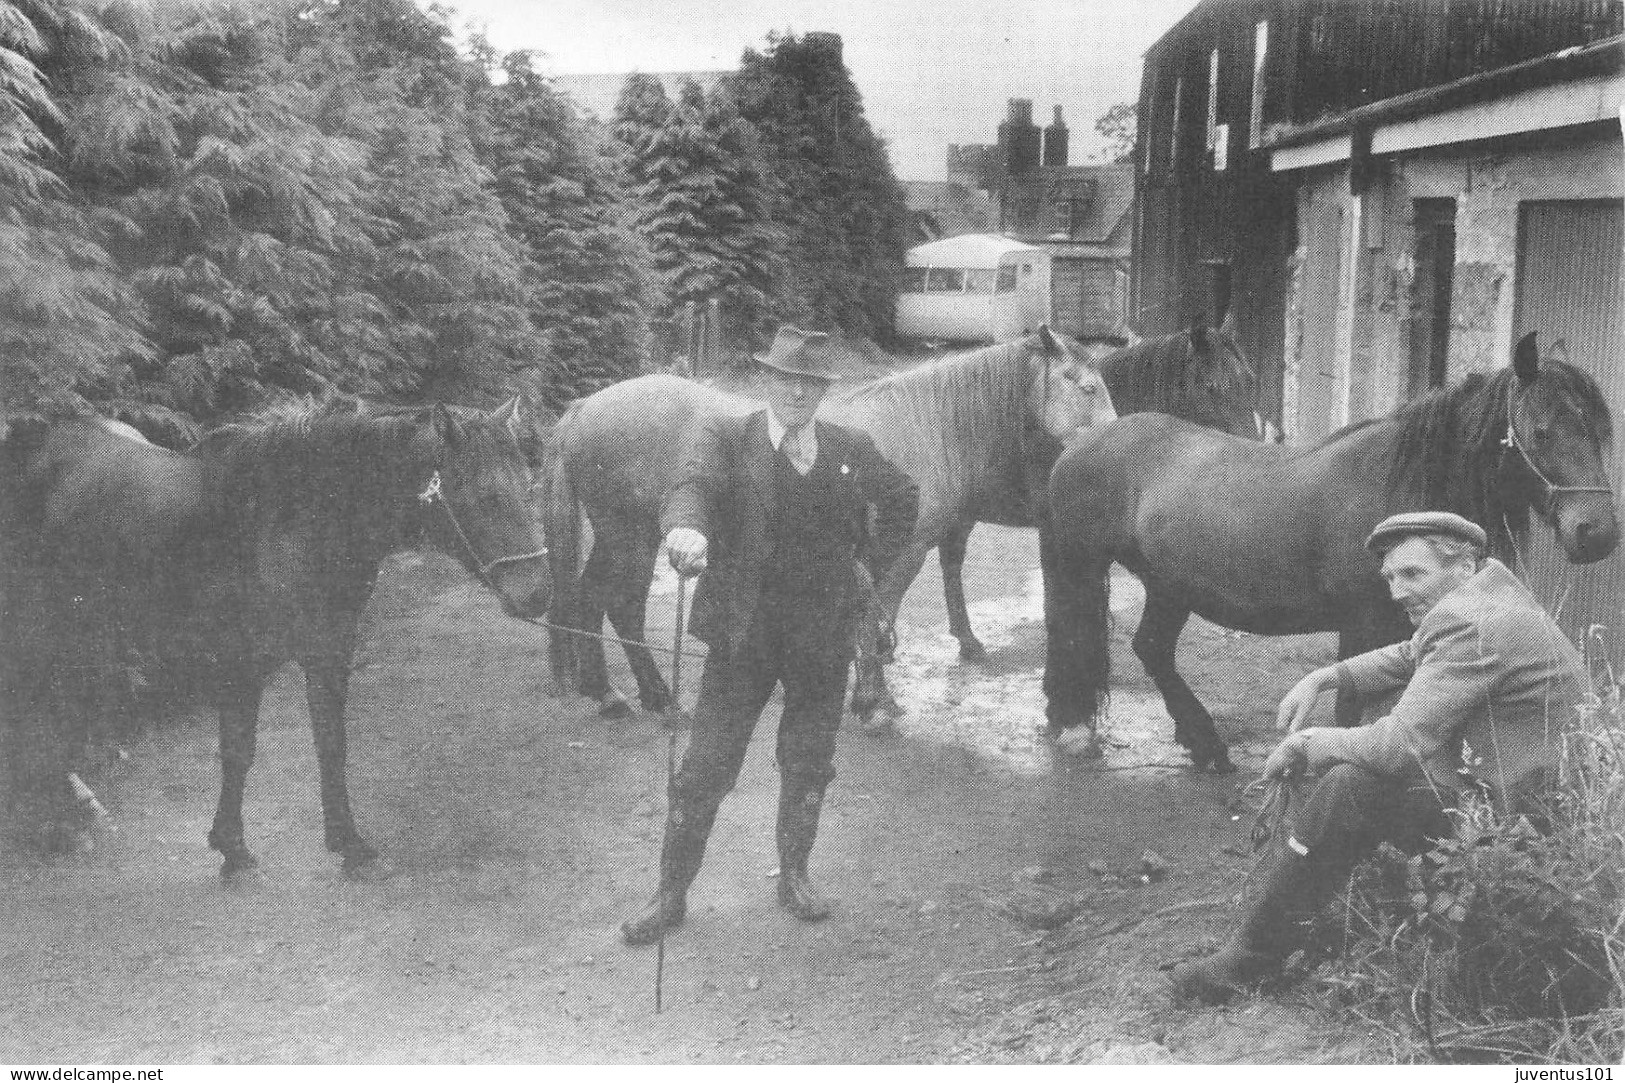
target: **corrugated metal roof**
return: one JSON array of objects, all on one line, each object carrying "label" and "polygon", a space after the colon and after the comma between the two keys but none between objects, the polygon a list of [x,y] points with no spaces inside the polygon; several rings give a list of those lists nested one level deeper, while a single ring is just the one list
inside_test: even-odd
[{"label": "corrugated metal roof", "polygon": [[1012,252],[1042,252],[1039,248],[995,234],[982,233],[957,236],[917,246],[907,252],[906,262],[908,266],[960,267],[965,268],[996,268],[1002,256]]}]

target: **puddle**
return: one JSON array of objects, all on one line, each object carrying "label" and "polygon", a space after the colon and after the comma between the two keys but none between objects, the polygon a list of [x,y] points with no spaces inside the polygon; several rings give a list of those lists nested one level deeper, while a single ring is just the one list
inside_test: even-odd
[{"label": "puddle", "polygon": [[[1043,596],[1041,572],[1029,574],[1020,594],[975,602],[968,607],[971,623],[986,648],[995,655],[1022,640],[1033,665],[1011,672],[996,659],[990,667],[961,663],[957,641],[948,633],[946,622],[929,627],[914,625],[905,628],[897,660],[888,670],[888,683],[906,713],[895,722],[898,733],[913,739],[969,749],[1019,774],[1036,775],[1052,772],[1058,752],[1043,736],[1045,700],[1042,689]],[[1172,725],[1157,693],[1117,687],[1099,729],[1103,755],[1096,763],[1118,772],[1155,764],[1185,764],[1189,758],[1172,742]],[[1112,608],[1118,619],[1134,619],[1143,603],[1144,589],[1135,577],[1114,567],[1112,583]]]}]

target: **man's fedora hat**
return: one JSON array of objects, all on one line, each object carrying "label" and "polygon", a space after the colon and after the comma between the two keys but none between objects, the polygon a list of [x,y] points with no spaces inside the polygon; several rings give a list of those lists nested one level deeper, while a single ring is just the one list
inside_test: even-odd
[{"label": "man's fedora hat", "polygon": [[1446,535],[1470,542],[1482,550],[1487,546],[1487,533],[1478,525],[1455,513],[1443,511],[1420,511],[1397,514],[1381,521],[1365,541],[1366,549],[1382,554],[1409,537],[1421,535]]},{"label": "man's fedora hat", "polygon": [[839,380],[846,375],[826,333],[803,331],[788,324],[779,329],[768,353],[754,355],[757,362],[782,372],[829,381]]}]

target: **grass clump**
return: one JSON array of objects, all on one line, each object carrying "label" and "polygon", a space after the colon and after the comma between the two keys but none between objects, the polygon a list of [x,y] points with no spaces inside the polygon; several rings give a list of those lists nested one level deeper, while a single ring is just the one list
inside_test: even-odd
[{"label": "grass clump", "polygon": [[1578,722],[1566,736],[1557,783],[1540,815],[1504,817],[1485,801],[1472,799],[1459,811],[1457,835],[1412,858],[1387,846],[1357,873],[1342,915],[1345,952],[1322,976],[1338,1003],[1387,1035],[1396,1058],[1409,1061],[1615,1064],[1625,1056],[1625,719],[1616,689],[1581,710]]}]

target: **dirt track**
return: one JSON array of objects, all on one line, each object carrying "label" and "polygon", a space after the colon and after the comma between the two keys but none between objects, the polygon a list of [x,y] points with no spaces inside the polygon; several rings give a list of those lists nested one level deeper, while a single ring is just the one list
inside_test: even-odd
[{"label": "dirt track", "polygon": [[[270,693],[244,817],[264,875],[250,891],[223,888],[205,841],[217,784],[213,726],[202,720],[145,739],[101,792],[119,827],[92,855],[51,864],[16,852],[0,856],[0,1062],[337,1062],[1143,1060],[1318,1060],[1350,1036],[1318,1033],[1316,1019],[1288,1006],[1255,1001],[1227,1013],[1169,1005],[1156,967],[1223,931],[1248,861],[1242,848],[1252,812],[1235,798],[1269,750],[1273,704],[1298,675],[1329,656],[1329,640],[1235,638],[1193,621],[1180,652],[1188,676],[1218,714],[1242,773],[1220,778],[1159,765],[1183,761],[1124,641],[1133,628],[1133,586],[1120,586],[1116,713],[1103,761],[1055,757],[1032,736],[1043,642],[1032,585],[1034,536],[982,527],[972,539],[966,584],[992,658],[986,667],[960,667],[944,638],[939,579],[928,568],[906,603],[895,692],[911,714],[890,738],[844,732],[813,874],[840,905],[830,922],[803,927],[774,906],[772,819],[776,788],[769,706],[739,787],[724,806],[685,927],[668,942],[665,1013],[652,1013],[653,951],[622,948],[615,926],[651,892],[663,813],[664,733],[651,718],[604,724],[583,700],[549,698],[543,643],[439,557],[400,557],[386,568],[351,699],[351,780],[359,824],[390,858],[395,875],[381,884],[349,883],[322,848],[315,766],[300,681],[290,669]],[[1048,934],[1012,914],[1082,903],[1080,915]],[[657,642],[670,635],[671,597],[657,593],[650,622]],[[1168,862],[1167,877],[1144,884],[1137,875],[1148,848]]]}]

